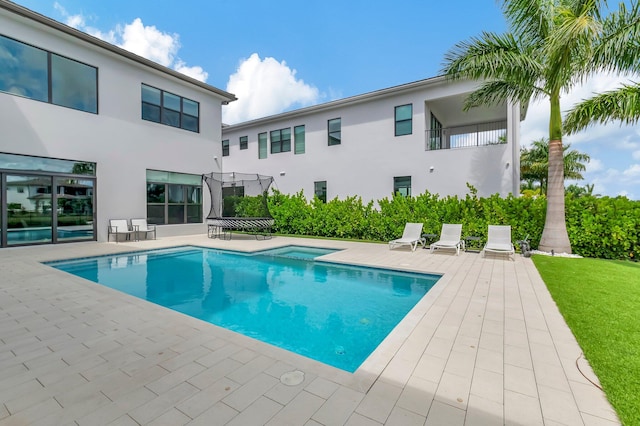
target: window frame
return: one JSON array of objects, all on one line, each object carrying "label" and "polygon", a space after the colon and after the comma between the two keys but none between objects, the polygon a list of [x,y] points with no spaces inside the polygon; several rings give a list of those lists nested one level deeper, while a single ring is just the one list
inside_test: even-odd
[{"label": "window frame", "polygon": [[[413,123],[413,107],[412,103],[401,105],[394,107],[394,136],[400,136],[411,135],[413,130],[412,121]],[[409,118],[402,119],[398,119],[398,111],[402,108],[404,108],[409,106],[410,110]],[[409,127],[408,131],[399,132],[399,128],[408,123]]]},{"label": "window frame", "polygon": [[[306,149],[306,130],[305,125],[294,126],[294,154],[304,154]],[[301,129],[301,132],[298,130]]]},{"label": "window frame", "polygon": [[[411,197],[412,183],[412,176],[394,176],[393,191],[393,195],[398,194],[405,197]],[[403,193],[403,189],[406,190],[406,193]],[[406,183],[408,179],[408,187]]]},{"label": "window frame", "polygon": [[266,159],[268,156],[268,134],[267,132],[263,132],[258,134],[258,159]]},{"label": "window frame", "polygon": [[[145,83],[141,83],[141,116],[142,120],[148,121],[196,133],[200,133],[200,102],[179,95]],[[144,87],[160,92],[159,104],[154,103],[144,97]],[[194,104],[197,108],[197,116],[196,116],[185,111],[185,101]],[[158,108],[158,115],[157,119],[145,114],[145,106],[154,108]],[[175,96],[179,101],[179,110],[177,110],[170,105],[164,100]],[[169,122],[170,113],[177,114],[178,121],[176,125]],[[190,120],[195,120],[195,130],[184,123],[190,123]]]},{"label": "window frame", "polygon": [[224,140],[223,139],[221,143],[222,145],[222,156],[225,157],[229,156],[230,154],[230,144],[228,139]]},{"label": "window frame", "polygon": [[[273,130],[269,132],[270,146],[270,153],[274,154],[286,152],[291,152],[291,127],[281,128],[282,129]],[[288,138],[284,138],[283,136],[288,130]],[[274,143],[274,135],[278,136],[277,140]]]},{"label": "window frame", "polygon": [[[327,200],[327,182],[326,180],[324,181],[314,181],[314,196],[316,197],[325,204],[326,204]],[[319,188],[318,187],[319,185],[323,185]]]},{"label": "window frame", "polygon": [[239,139],[239,148],[240,150],[244,150],[248,149],[248,136],[240,136]]},{"label": "window frame", "polygon": [[[181,176],[198,177],[196,175],[185,173],[157,171],[148,169],[147,173],[150,171],[156,173],[167,173],[167,179],[149,179],[148,174],[146,181],[146,190],[147,196],[146,200],[147,212],[146,216],[148,223],[161,226],[164,225],[182,225],[196,223],[203,223],[204,219],[203,206],[203,187],[202,182],[198,185],[183,182],[179,182]],[[162,201],[149,201],[149,193],[150,185],[154,185],[158,188],[162,187]],[[162,216],[163,222],[160,223],[149,215],[150,207],[162,207]],[[177,207],[182,207],[182,222],[172,222],[171,210],[173,210]],[[182,195],[182,200],[177,202],[170,200],[171,187],[179,187],[179,191]],[[194,190],[199,199],[194,202],[189,196]],[[198,211],[194,218],[197,220],[191,220],[193,211]]]},{"label": "window frame", "polygon": [[[45,85],[46,92],[41,98],[3,90],[0,90],[0,93],[3,93],[28,99],[47,103],[53,105],[93,114],[99,114],[99,71],[98,67],[89,64],[64,55],[59,54],[54,52],[8,36],[0,33],[0,37],[23,46],[43,52],[46,57],[46,77]],[[63,103],[54,101],[54,77],[56,69],[54,69],[53,59],[55,57],[81,65],[94,71],[94,81],[92,97],[95,99],[95,104],[90,108],[82,108],[76,107]],[[22,61],[18,64],[20,68],[26,68]]]},{"label": "window frame", "polygon": [[[328,142],[328,146],[341,145],[341,139],[342,141],[341,132],[342,127],[341,122],[341,117],[331,119],[327,120]],[[336,123],[337,122],[339,126],[339,130],[331,131],[331,125]]]}]

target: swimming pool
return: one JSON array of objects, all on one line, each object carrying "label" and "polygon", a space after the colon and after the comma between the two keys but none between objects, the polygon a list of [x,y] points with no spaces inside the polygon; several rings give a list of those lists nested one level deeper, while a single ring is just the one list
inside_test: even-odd
[{"label": "swimming pool", "polygon": [[279,250],[250,253],[243,253],[197,247],[185,247],[46,263],[53,267],[208,322],[263,341],[353,373],[401,320],[436,282],[440,276],[338,264],[286,255],[292,253],[313,253],[307,249],[292,246]]}]

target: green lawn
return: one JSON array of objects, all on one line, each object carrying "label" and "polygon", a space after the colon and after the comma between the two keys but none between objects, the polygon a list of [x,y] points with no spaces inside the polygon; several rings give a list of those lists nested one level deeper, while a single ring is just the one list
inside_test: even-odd
[{"label": "green lawn", "polygon": [[585,355],[600,380],[609,400],[616,410],[624,425],[640,425],[640,263],[594,259],[581,259],[554,257],[537,255],[532,258],[536,266],[566,321],[576,337]]}]

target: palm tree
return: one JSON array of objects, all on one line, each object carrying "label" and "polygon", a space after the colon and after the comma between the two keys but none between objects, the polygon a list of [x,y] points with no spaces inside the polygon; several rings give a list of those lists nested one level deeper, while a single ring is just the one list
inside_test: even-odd
[{"label": "palm tree", "polygon": [[[598,123],[605,124],[610,121],[619,120],[622,124],[634,125],[640,120],[640,84],[634,84],[625,84],[615,90],[606,92],[585,100],[572,108],[566,116],[564,125],[565,131],[569,134],[582,130],[591,124]],[[621,7],[618,13],[610,15],[606,26],[610,30],[595,50],[595,56],[600,59],[596,62],[612,64],[604,70],[626,69],[636,73],[640,72],[640,46],[638,24],[638,12],[639,4],[635,3],[631,5],[631,13],[626,13],[625,7]]]},{"label": "palm tree", "polygon": [[626,43],[638,44],[640,29],[640,15],[637,4],[628,9],[621,3],[617,12],[603,18],[606,1],[600,0],[502,0],[502,9],[511,31],[501,35],[488,32],[455,45],[445,56],[444,73],[452,79],[471,79],[484,81],[477,90],[467,97],[465,109],[487,104],[496,105],[508,100],[524,103],[545,98],[550,101],[549,152],[547,187],[547,208],[545,224],[539,246],[543,251],[571,252],[565,221],[563,147],[562,141],[563,131],[560,102],[561,94],[569,91],[577,84],[598,71],[621,72],[635,69],[637,58],[629,51],[626,58],[615,58],[616,54],[625,51],[615,45]]},{"label": "palm tree", "polygon": [[[521,179],[529,182],[538,181],[541,194],[546,195],[547,188],[549,147],[548,139],[543,138],[532,142],[531,148],[522,148],[520,157],[521,171]],[[586,165],[590,160],[590,156],[574,149],[569,150],[571,145],[567,144],[563,148],[564,179],[580,180],[584,179],[582,174],[586,169]]]},{"label": "palm tree", "polygon": [[572,108],[567,115],[564,124],[565,131],[569,134],[582,130],[588,126],[595,123],[607,124],[610,121],[618,120],[625,124],[636,124],[640,118],[640,85],[624,85],[620,88],[612,91],[606,92],[584,101]]}]

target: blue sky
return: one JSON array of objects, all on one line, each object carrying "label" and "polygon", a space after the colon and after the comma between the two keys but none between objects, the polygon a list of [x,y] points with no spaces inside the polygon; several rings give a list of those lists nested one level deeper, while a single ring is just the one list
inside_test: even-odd
[{"label": "blue sky", "polygon": [[[189,0],[182,2],[139,0],[132,1],[62,0],[17,0],[24,6],[235,94],[240,99],[223,109],[223,121],[232,123],[402,84],[439,75],[444,53],[456,43],[486,31],[504,32],[507,28],[496,0],[468,0],[429,2],[423,0],[373,1],[295,1]],[[633,199],[640,199],[640,130],[636,127],[613,125],[595,126],[580,134],[565,138],[564,142],[592,157],[582,184],[595,184],[595,193],[612,196],[625,195]],[[548,106],[544,103],[530,105],[528,115],[521,128],[523,146],[548,135]],[[600,75],[563,97],[563,110],[594,92],[612,89],[629,78]]]}]

